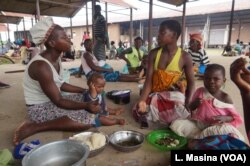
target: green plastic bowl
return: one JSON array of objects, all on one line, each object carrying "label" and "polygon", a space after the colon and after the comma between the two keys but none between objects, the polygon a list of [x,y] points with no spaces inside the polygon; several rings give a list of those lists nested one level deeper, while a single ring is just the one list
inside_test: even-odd
[{"label": "green plastic bowl", "polygon": [[[147,136],[147,141],[154,146],[160,150],[165,151],[176,150],[181,149],[185,147],[187,143],[187,139],[178,135],[172,131],[170,130],[157,130],[150,132]],[[165,138],[165,137],[169,137],[179,140],[179,144],[178,145],[174,147],[170,147],[159,145],[155,142],[160,139]]]}]

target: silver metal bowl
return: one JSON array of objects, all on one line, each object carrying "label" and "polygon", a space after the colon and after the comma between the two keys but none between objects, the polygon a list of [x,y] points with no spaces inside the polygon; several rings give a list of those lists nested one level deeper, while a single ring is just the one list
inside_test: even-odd
[{"label": "silver metal bowl", "polygon": [[[106,141],[105,145],[97,149],[93,150],[91,150],[89,156],[88,157],[90,158],[95,156],[102,152],[109,143],[109,139],[108,136],[101,132],[97,131],[93,132],[90,131],[86,132],[78,133],[81,134],[83,136],[89,137],[88,136],[90,137],[93,133],[100,133],[104,135],[106,139]],[[75,135],[76,136],[79,134]]]},{"label": "silver metal bowl", "polygon": [[22,161],[22,166],[84,166],[86,165],[86,161],[88,157],[89,153],[89,147],[80,143],[76,141],[70,140],[61,140],[63,141],[58,141],[49,143],[36,148],[31,151],[26,155],[25,156]]},{"label": "silver metal bowl", "polygon": [[144,140],[144,135],[142,133],[135,131],[130,130],[127,130],[123,131],[118,131],[113,133],[109,136],[109,140],[112,146],[116,149],[123,152],[129,152],[137,150],[143,144]]}]

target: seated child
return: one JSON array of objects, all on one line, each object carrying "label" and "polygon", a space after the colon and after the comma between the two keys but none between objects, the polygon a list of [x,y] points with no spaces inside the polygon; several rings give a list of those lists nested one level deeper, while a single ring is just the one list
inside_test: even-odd
[{"label": "seated child", "polygon": [[101,107],[101,109],[99,113],[98,114],[102,116],[115,115],[120,115],[123,111],[123,109],[122,108],[118,108],[114,109],[107,107],[105,101],[104,97],[103,92],[105,85],[105,81],[104,77],[100,74],[99,73],[95,73],[91,75],[87,82],[89,89],[83,93],[83,96],[84,102],[95,101],[97,100]]},{"label": "seated child", "polygon": [[[243,123],[243,121],[239,113],[237,112],[229,95],[221,90],[221,88],[225,83],[226,80],[225,75],[225,68],[218,64],[212,64],[207,66],[204,76],[204,87],[198,88],[194,94],[192,101],[189,106],[191,112],[191,118],[195,123],[196,125],[201,131],[200,135],[206,135],[206,136],[222,134],[235,134],[237,138],[242,138],[240,132],[235,132],[237,127]],[[213,127],[213,130],[210,129],[213,125],[218,127]],[[231,133],[227,131],[235,131]],[[209,134],[207,131],[209,130]],[[206,134],[203,133],[206,132]]]},{"label": "seated child", "polygon": [[90,39],[86,39],[84,42],[84,44],[86,51],[83,55],[81,59],[81,62],[83,70],[87,78],[87,79],[94,73],[99,73],[103,75],[105,80],[111,82],[119,81],[130,82],[136,82],[139,80],[138,75],[136,75],[122,74],[117,71],[113,71],[113,68],[106,64],[101,64],[92,53],[92,42]]}]

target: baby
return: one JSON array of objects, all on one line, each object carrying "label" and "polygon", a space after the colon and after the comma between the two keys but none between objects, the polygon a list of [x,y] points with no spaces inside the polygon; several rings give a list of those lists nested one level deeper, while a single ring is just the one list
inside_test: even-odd
[{"label": "baby", "polygon": [[89,78],[87,82],[89,89],[83,93],[84,102],[95,101],[97,100],[101,107],[101,109],[99,113],[98,114],[102,116],[115,115],[120,115],[123,111],[123,109],[121,108],[115,108],[117,109],[107,107],[105,102],[103,90],[104,90],[105,84],[106,83],[104,78],[103,75],[102,75],[98,73],[93,73]]}]

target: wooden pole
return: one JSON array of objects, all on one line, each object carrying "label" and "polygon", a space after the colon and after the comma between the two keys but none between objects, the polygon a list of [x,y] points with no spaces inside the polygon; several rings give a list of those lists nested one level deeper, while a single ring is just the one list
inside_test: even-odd
[{"label": "wooden pole", "polygon": [[232,6],[230,19],[229,30],[229,34],[227,46],[230,46],[231,44],[231,38],[232,26],[233,22],[234,10],[235,0],[232,0]]},{"label": "wooden pole", "polygon": [[186,0],[185,0],[183,4],[183,9],[182,22],[182,26],[181,41],[181,47],[183,50],[184,44],[185,31],[185,27],[186,17],[185,19],[186,11]]},{"label": "wooden pole", "polygon": [[70,17],[70,29],[71,35],[71,39],[73,39],[73,35],[72,22],[72,17]]},{"label": "wooden pole", "polygon": [[88,3],[86,3],[86,28],[87,34],[89,32],[89,28],[88,19]]},{"label": "wooden pole", "polygon": [[132,40],[133,36],[133,16],[132,18],[133,14],[133,10],[134,9],[130,8],[130,47],[132,44],[133,38]]},{"label": "wooden pole", "polygon": [[92,0],[92,39],[94,43],[95,38],[94,29],[94,21],[95,9],[95,5],[96,1],[94,0]]},{"label": "wooden pole", "polygon": [[33,17],[31,17],[31,18],[32,28],[33,26]]},{"label": "wooden pole", "polygon": [[152,19],[153,5],[153,0],[150,0],[149,5],[149,16],[148,29],[149,27],[148,32],[148,51],[150,51],[152,46]]},{"label": "wooden pole", "polygon": [[39,0],[36,0],[36,12],[37,20],[40,21],[40,9]]},{"label": "wooden pole", "polygon": [[22,37],[26,38],[26,34],[25,25],[25,21],[23,16],[23,26],[24,36]]},{"label": "wooden pole", "polygon": [[7,23],[7,27],[8,37],[8,42],[10,42],[10,36],[9,27],[9,23]]},{"label": "wooden pole", "polygon": [[240,41],[241,29],[242,25],[241,21],[239,21],[239,25],[238,34],[238,38]]},{"label": "wooden pole", "polygon": [[18,29],[18,24],[16,24],[16,34],[15,38],[16,36],[15,40],[17,40],[19,38]]}]

